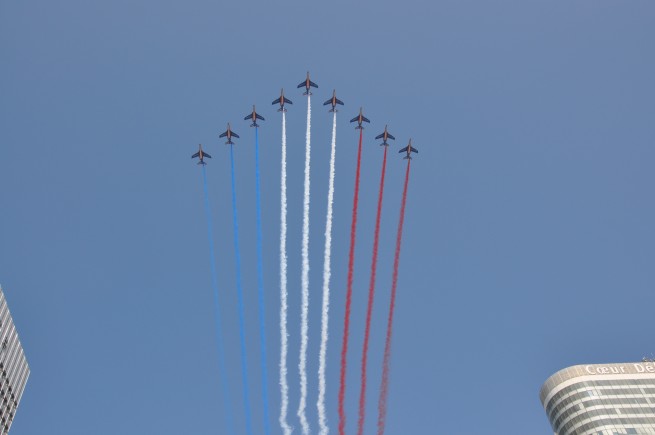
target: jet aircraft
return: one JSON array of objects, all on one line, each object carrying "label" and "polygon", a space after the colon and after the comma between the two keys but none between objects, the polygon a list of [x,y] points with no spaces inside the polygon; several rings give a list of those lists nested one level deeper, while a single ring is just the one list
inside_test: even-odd
[{"label": "jet aircraft", "polygon": [[280,104],[280,108],[277,110],[280,112],[286,112],[286,110],[284,107],[284,103],[293,104],[292,101],[285,97],[283,89],[281,89],[281,93],[280,97],[272,102],[273,105],[278,104]]},{"label": "jet aircraft", "polygon": [[332,108],[328,111],[331,112],[337,112],[336,105],[344,105],[344,103],[336,97],[336,90],[333,90],[333,96],[328,100],[324,103],[324,106],[330,104],[332,105]]},{"label": "jet aircraft", "polygon": [[406,153],[407,155],[403,158],[411,160],[412,159],[411,154],[412,152],[417,153],[418,153],[418,150],[411,145],[411,140],[410,138],[408,145],[404,148],[399,151],[399,153],[407,152]]},{"label": "jet aircraft", "polygon": [[229,122],[227,125],[227,130],[218,137],[220,138],[227,137],[227,141],[226,144],[234,144],[234,142],[232,142],[232,137],[237,138],[239,138],[239,135],[232,131]]},{"label": "jet aircraft", "polygon": [[246,120],[251,120],[254,122],[249,126],[252,127],[259,127],[259,126],[256,121],[258,120],[256,119],[263,120],[261,121],[266,120],[261,115],[257,114],[255,109],[255,105],[253,105],[252,113],[251,113],[243,119]]},{"label": "jet aircraft", "polygon": [[199,160],[197,164],[202,165],[206,165],[206,162],[204,162],[204,158],[207,157],[207,158],[211,158],[211,156],[207,153],[202,150],[202,147],[200,143],[199,145],[199,151],[192,155],[191,158],[199,158]]},{"label": "jet aircraft", "polygon": [[312,95],[311,91],[310,90],[311,87],[318,88],[318,87],[315,83],[310,80],[309,72],[307,72],[307,74],[306,79],[297,86],[297,88],[300,88],[304,86],[306,90],[303,94],[304,95]]},{"label": "jet aircraft", "polygon": [[362,124],[363,122],[370,123],[370,120],[363,116],[363,110],[360,106],[360,111],[358,115],[349,121],[352,123],[353,122],[357,122],[358,126],[354,128],[359,129],[363,129]]},{"label": "jet aircraft", "polygon": [[389,133],[388,133],[387,129],[387,125],[385,125],[385,127],[384,132],[377,136],[376,137],[375,139],[383,139],[383,141],[380,145],[388,146],[389,145],[387,142],[388,139],[395,140],[395,137]]}]

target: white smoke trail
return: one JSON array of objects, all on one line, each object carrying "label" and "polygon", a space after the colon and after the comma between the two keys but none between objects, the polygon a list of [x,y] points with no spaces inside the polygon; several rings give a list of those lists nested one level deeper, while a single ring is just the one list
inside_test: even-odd
[{"label": "white smoke trail", "polygon": [[281,302],[280,309],[280,339],[281,343],[280,354],[280,376],[281,406],[279,422],[285,435],[290,435],[292,430],[287,421],[288,404],[289,400],[288,396],[287,367],[288,338],[287,327],[287,300],[288,296],[287,283],[287,256],[286,249],[287,227],[286,157],[286,123],[285,112],[282,110],[281,178],[281,195],[280,238],[280,298]]},{"label": "white smoke trail", "polygon": [[303,221],[302,242],[302,261],[301,294],[302,298],[301,307],[301,340],[299,365],[301,397],[297,414],[300,419],[302,430],[304,435],[308,435],[310,430],[305,411],[306,407],[307,393],[307,380],[306,357],[308,342],[308,319],[309,297],[309,226],[310,188],[310,174],[311,130],[311,97],[308,93],[308,99],[305,160],[304,181]]},{"label": "white smoke trail", "polygon": [[326,380],[325,382],[326,362],[326,358],[328,335],[329,308],[331,265],[331,240],[334,190],[335,166],[336,142],[336,109],[333,118],[331,149],[327,211],[325,236],[323,283],[322,317],[321,322],[321,340],[319,362],[319,392],[317,404],[319,417],[320,435],[327,435],[329,432],[326,419],[325,400]]}]

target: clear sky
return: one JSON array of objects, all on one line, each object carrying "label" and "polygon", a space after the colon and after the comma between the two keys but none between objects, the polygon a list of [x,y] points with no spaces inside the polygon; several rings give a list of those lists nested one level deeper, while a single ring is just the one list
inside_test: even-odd
[{"label": "clear sky", "polygon": [[250,2],[194,0],[0,1],[0,279],[32,370],[11,434],[225,434],[219,384],[201,171],[189,158],[201,142],[213,158],[207,165],[233,404],[239,433],[246,433],[241,398],[228,149],[217,139],[228,121],[241,136],[235,151],[254,428],[262,434],[255,261],[254,133],[242,119],[255,103],[266,119],[260,130],[269,380],[272,426],[278,434],[279,285],[278,280],[280,116],[270,104],[283,86],[294,103],[288,112],[290,420],[297,430],[301,220],[306,101],[295,87],[309,69],[318,85],[313,102],[308,422],[317,431],[316,403],[322,264],[331,117],[320,104],[336,89],[346,106],[339,112],[327,403],[331,433],[336,433],[339,350],[342,336],[348,243],[357,134],[348,122],[362,105],[372,122],[365,133],[347,396],[349,434],[355,429],[360,347],[362,343],[381,149],[372,138],[387,125],[396,138],[388,165],[369,370],[367,433],[373,433],[395,236],[405,163],[395,151],[412,137],[420,153],[412,166],[398,291],[387,434],[552,434],[538,398],[539,386],[554,372],[572,364],[632,361],[654,352],[652,310],[655,299],[655,207],[653,201],[655,142],[655,2],[621,1],[306,1]]}]

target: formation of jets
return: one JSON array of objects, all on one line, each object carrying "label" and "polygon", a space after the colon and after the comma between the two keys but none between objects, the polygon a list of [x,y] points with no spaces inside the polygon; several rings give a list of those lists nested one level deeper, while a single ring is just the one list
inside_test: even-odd
[{"label": "formation of jets", "polygon": [[[309,71],[306,77],[296,88],[305,88],[303,95],[312,95],[311,88],[318,88],[318,85],[310,80]],[[286,112],[285,104],[293,104],[292,101],[284,96],[284,89],[281,89],[280,97],[273,101],[272,105],[279,104],[278,112]],[[257,113],[254,104],[252,110],[243,120],[252,120],[251,127],[259,127],[257,120],[265,121],[265,118]],[[363,115],[363,108],[360,107],[359,114],[350,120],[350,123],[357,122],[355,129],[363,129],[363,123],[370,123],[370,120]],[[345,104],[336,97],[336,90],[333,90],[332,97],[326,101],[323,105],[331,105],[329,112],[337,112],[336,106]],[[228,122],[226,131],[219,135],[219,138],[227,138],[226,144],[233,145],[232,138],[239,138],[238,134],[232,130]],[[389,133],[385,124],[384,132],[375,137],[376,140],[382,139],[380,146],[389,146],[388,140],[395,140],[395,137]],[[408,145],[400,150],[399,153],[406,153],[404,159],[412,159],[412,153],[418,153],[418,150],[412,146],[412,140],[410,139]],[[211,158],[211,156],[202,150],[202,146],[199,144],[199,150],[191,156],[194,158],[199,158],[198,165],[205,165],[204,157]]]}]

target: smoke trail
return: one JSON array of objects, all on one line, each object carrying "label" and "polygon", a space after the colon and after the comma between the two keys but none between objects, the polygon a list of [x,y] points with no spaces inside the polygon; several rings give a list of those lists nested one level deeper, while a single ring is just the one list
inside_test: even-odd
[{"label": "smoke trail", "polygon": [[370,280],[368,298],[366,322],[361,364],[361,381],[359,406],[358,435],[362,435],[364,427],[365,419],[366,391],[367,375],[367,357],[370,334],[370,328],[374,296],[377,263],[380,223],[384,186],[387,152],[387,148],[385,145],[381,175],[375,228]]},{"label": "smoke trail", "polygon": [[255,127],[255,165],[256,187],[257,230],[257,262],[258,284],[258,295],[260,334],[261,362],[263,406],[264,416],[264,429],[266,435],[270,434],[269,415],[267,361],[265,323],[265,307],[263,283],[263,266],[262,243],[261,201],[259,158],[258,127]]},{"label": "smoke trail", "polygon": [[236,197],[233,145],[230,145],[230,156],[231,174],[232,194],[233,216],[234,242],[236,269],[236,277],[238,304],[240,339],[242,371],[243,395],[244,405],[246,417],[246,427],[248,435],[252,434],[250,407],[249,400],[249,393],[247,369],[247,362],[244,317],[244,311],[243,296],[241,280],[241,263],[238,232],[238,219]]},{"label": "smoke trail", "polygon": [[305,413],[307,394],[307,382],[306,357],[308,342],[308,318],[309,296],[309,224],[310,188],[310,163],[311,141],[311,94],[308,93],[308,100],[307,118],[304,181],[303,219],[302,240],[302,264],[301,287],[301,341],[299,366],[301,395],[297,414],[300,419],[301,424],[304,435],[309,435],[309,425]]},{"label": "smoke trail", "polygon": [[335,166],[336,142],[336,110],[333,117],[330,166],[327,211],[325,234],[323,285],[322,315],[321,322],[321,338],[319,362],[319,392],[317,405],[319,417],[320,435],[327,435],[329,431],[326,420],[325,399],[326,382],[325,378],[326,366],[326,358],[328,335],[329,309],[331,265],[331,243],[334,190]]},{"label": "smoke trail", "polygon": [[391,345],[393,320],[395,305],[395,301],[398,277],[399,260],[400,254],[406,202],[411,160],[408,160],[402,197],[399,221],[397,232],[395,252],[393,269],[391,295],[386,336],[383,363],[383,368],[378,407],[378,435],[383,435],[385,430],[387,409],[388,385],[390,367]]},{"label": "smoke trail", "polygon": [[360,131],[354,193],[350,240],[348,270],[346,302],[344,320],[344,331],[342,344],[340,368],[340,386],[338,400],[339,422],[339,435],[345,435],[345,412],[344,405],[346,382],[347,358],[351,306],[352,298],[352,291],[354,260],[354,253],[356,237],[356,230],[359,188],[362,141],[363,135],[363,128]]},{"label": "smoke trail", "polygon": [[232,407],[230,399],[230,394],[225,361],[222,332],[220,310],[219,295],[217,273],[215,263],[215,252],[213,236],[212,220],[209,202],[208,188],[205,165],[201,165],[202,169],[206,218],[207,222],[210,257],[211,280],[213,289],[215,310],[215,320],[216,336],[219,364],[220,380],[222,387],[222,395],[229,433],[235,434],[235,430]]},{"label": "smoke trail", "polygon": [[287,326],[287,301],[288,297],[287,282],[287,255],[286,251],[287,223],[286,158],[286,124],[285,111],[282,111],[281,166],[281,203],[280,208],[281,212],[280,219],[280,344],[280,365],[279,363],[281,403],[279,422],[282,429],[285,435],[290,435],[292,430],[287,421],[288,404],[289,400],[288,395],[287,368],[288,339]]}]

